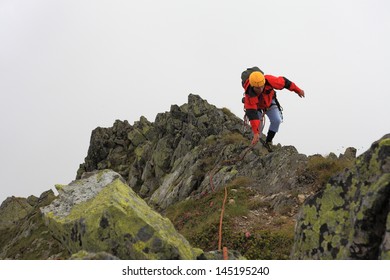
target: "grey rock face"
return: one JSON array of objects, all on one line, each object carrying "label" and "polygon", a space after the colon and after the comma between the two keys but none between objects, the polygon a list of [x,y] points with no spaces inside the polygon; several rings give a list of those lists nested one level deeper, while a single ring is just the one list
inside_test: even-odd
[{"label": "grey rock face", "polygon": [[49,205],[41,209],[51,233],[67,250],[73,254],[83,251],[92,253],[105,252],[110,255],[100,253],[94,256],[81,253],[72,257],[89,258],[109,257],[113,255],[121,259],[196,259],[198,255],[202,254],[201,250],[192,248],[186,239],[176,231],[171,221],[154,211],[138,196],[125,183],[120,175],[110,170],[104,170],[88,174],[87,178],[77,180],[68,185],[64,186],[60,189],[59,197]]},{"label": "grey rock face", "polygon": [[297,220],[295,242],[292,257],[298,259],[390,259],[390,248],[389,244],[390,226],[390,133],[374,143],[368,151],[357,158],[355,167],[336,177],[332,178],[323,190],[306,201]]},{"label": "grey rock face", "polygon": [[[158,114],[154,123],[149,122],[143,117],[132,126],[126,122],[116,121],[112,128],[97,128],[92,132],[89,150],[85,161],[80,167],[77,178],[81,178],[83,173],[96,170],[111,169],[119,173],[134,190],[144,198],[148,199],[158,208],[164,208],[173,203],[186,198],[189,194],[198,189],[209,170],[200,170],[201,162],[207,160],[197,153],[202,153],[202,145],[207,138],[214,135],[220,135],[240,132],[243,122],[226,109],[218,109],[196,95],[190,94],[188,98],[188,103],[181,106],[172,105],[170,111]],[[249,132],[245,135],[249,137]]]},{"label": "grey rock face", "polygon": [[[36,259],[63,259],[68,257],[68,252],[50,233],[42,218],[39,208],[48,205],[55,197],[53,191],[49,190],[41,194],[39,198],[30,196],[27,200],[22,198],[11,198],[0,207],[0,216],[4,219],[8,218],[13,223],[7,223],[7,226],[0,229],[0,259],[25,259],[29,260]],[[12,209],[12,215],[7,215],[8,210]],[[15,207],[8,207],[13,204],[16,203]],[[24,207],[20,208],[21,204]]]},{"label": "grey rock face", "polygon": [[22,219],[27,216],[29,212],[33,209],[32,207],[25,198],[9,197],[1,204],[0,209],[0,229],[2,229],[7,228],[12,226]]},{"label": "grey rock face", "polygon": [[86,176],[79,180],[74,181],[65,187],[66,186],[58,185],[56,186],[59,193],[59,198],[57,199],[51,204],[45,207],[41,208],[41,212],[44,214],[51,212],[52,214],[60,217],[64,217],[68,216],[73,207],[78,204],[85,202],[93,198],[105,187],[116,179],[121,179],[120,175],[114,172],[99,172],[100,176],[96,176],[98,171],[85,174]]},{"label": "grey rock face", "polygon": [[85,172],[90,172],[97,169],[111,169],[119,173],[126,181],[129,186],[156,208],[163,209],[190,196],[209,192],[211,171],[214,170],[213,179],[215,185],[220,186],[238,177],[245,176],[253,179],[253,187],[267,194],[276,194],[291,190],[306,191],[307,185],[298,182],[298,174],[307,161],[307,157],[298,153],[294,147],[285,147],[277,148],[274,153],[270,154],[265,153],[260,146],[249,152],[240,161],[231,162],[248,148],[251,137],[250,128],[243,132],[243,121],[226,109],[219,109],[209,103],[198,96],[190,94],[188,98],[188,103],[181,106],[172,105],[170,111],[158,114],[154,123],[149,122],[143,117],[132,126],[126,122],[116,121],[112,128],[97,128],[92,133],[90,146],[87,157],[78,172],[78,179]]}]

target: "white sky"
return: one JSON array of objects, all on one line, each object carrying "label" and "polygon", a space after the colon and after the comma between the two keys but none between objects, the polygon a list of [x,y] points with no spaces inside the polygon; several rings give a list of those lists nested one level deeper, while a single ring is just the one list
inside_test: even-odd
[{"label": "white sky", "polygon": [[342,153],[348,145],[357,148],[359,154],[368,149],[371,143],[390,132],[389,118],[390,30],[390,2],[386,0],[274,0],[270,1],[230,0],[144,0],[140,1],[126,0],[0,0],[0,203],[8,196],[38,196],[58,183],[66,184],[74,179],[79,165],[87,154],[91,131],[98,126],[110,128],[116,119],[128,120],[131,124],[143,115],[153,122],[157,113],[169,111],[171,104],[185,104],[189,93],[197,94],[219,108],[226,107],[242,118],[240,73],[247,67],[257,65],[268,74],[285,76],[305,90],[306,98],[301,100],[295,93],[283,90],[278,95],[284,109],[284,122],[274,140],[284,145],[294,145],[300,152],[308,155],[318,153],[325,155],[331,152]]}]

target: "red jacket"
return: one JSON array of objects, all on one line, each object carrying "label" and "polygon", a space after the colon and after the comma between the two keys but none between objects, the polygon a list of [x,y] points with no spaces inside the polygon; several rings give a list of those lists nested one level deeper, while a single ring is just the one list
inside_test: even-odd
[{"label": "red jacket", "polygon": [[248,79],[244,84],[245,93],[244,102],[244,109],[256,109],[254,110],[262,109],[266,109],[270,107],[273,99],[275,95],[275,89],[280,90],[285,88],[289,90],[298,93],[302,90],[296,85],[286,78],[281,76],[282,77],[277,77],[270,75],[265,75],[265,80],[266,80],[264,89],[261,94],[256,94],[253,89],[249,84]]},{"label": "red jacket", "polygon": [[250,122],[252,130],[254,134],[259,133],[260,122],[260,118],[257,110],[262,109],[262,110],[267,109],[271,106],[276,93],[275,90],[280,90],[285,88],[296,93],[301,93],[301,89],[288,79],[284,77],[277,77],[270,75],[265,75],[265,84],[263,92],[260,94],[256,94],[252,87],[249,83],[249,79],[244,82],[243,86],[245,90],[244,105],[245,111],[246,109],[246,114]]}]

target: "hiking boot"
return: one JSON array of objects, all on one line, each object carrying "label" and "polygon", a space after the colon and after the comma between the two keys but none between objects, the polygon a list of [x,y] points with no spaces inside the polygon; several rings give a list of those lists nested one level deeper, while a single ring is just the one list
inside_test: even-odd
[{"label": "hiking boot", "polygon": [[269,151],[267,152],[273,152],[271,145],[272,145],[272,142],[266,142],[262,139],[260,139],[260,141],[264,147]]},{"label": "hiking boot", "polygon": [[273,150],[271,146],[272,146],[272,142],[266,142],[265,141],[264,146],[268,151],[269,152],[273,152]]}]

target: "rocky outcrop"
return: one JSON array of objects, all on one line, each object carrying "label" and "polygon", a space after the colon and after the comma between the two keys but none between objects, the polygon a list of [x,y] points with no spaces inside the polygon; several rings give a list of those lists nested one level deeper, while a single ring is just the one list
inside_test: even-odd
[{"label": "rocky outcrop", "polygon": [[[151,240],[144,242],[139,237],[140,225],[133,226],[133,231],[118,234],[111,225],[119,225],[118,220],[127,219],[127,213],[117,210],[122,208],[117,204],[122,193],[118,194],[117,184],[125,196],[138,197],[133,191],[155,209],[162,210],[185,199],[203,196],[211,191],[210,180],[212,178],[216,191],[231,181],[240,182],[240,177],[249,178],[242,187],[254,188],[264,193],[263,197],[274,210],[287,212],[299,205],[300,201],[310,193],[310,184],[300,179],[300,174],[307,161],[307,157],[298,153],[294,147],[277,147],[271,155],[259,146],[250,151],[246,150],[250,141],[250,129],[243,133],[243,121],[226,109],[219,109],[196,95],[188,96],[188,103],[181,106],[173,105],[169,112],[158,114],[154,124],[143,117],[132,125],[125,121],[116,121],[111,128],[98,128],[93,131],[87,157],[77,172],[77,180],[66,186],[56,185],[60,197],[44,208],[42,203],[37,204],[38,198],[20,199],[21,204],[34,208],[34,224],[44,232],[43,236],[52,243],[41,248],[53,248],[44,253],[32,246],[30,258],[67,258],[73,254],[75,258],[84,258],[84,253],[77,254],[80,250],[89,254],[86,258],[99,258],[102,251],[121,258],[194,258],[194,255],[169,253],[164,249],[160,254],[155,253],[157,244],[150,244]],[[21,230],[20,224],[32,224],[28,214],[21,212],[13,219],[6,217],[7,229],[10,224],[18,224],[12,230],[14,236],[35,236],[34,229]],[[116,172],[115,184],[103,179],[90,173],[110,169]],[[4,247],[3,258],[24,258],[20,251]],[[94,214],[94,218],[83,216],[77,211],[85,206],[101,212]],[[106,197],[106,201],[97,203],[102,196],[107,185],[116,190]],[[144,207],[140,212],[155,213],[143,202],[136,205]],[[114,213],[123,213],[112,218],[103,208],[111,209]],[[42,220],[39,208],[44,209],[46,223]],[[91,224],[97,227],[92,231],[84,232],[87,226],[91,229]],[[92,219],[102,222],[93,224]],[[15,245],[16,239],[8,243]],[[55,250],[62,248],[63,254]],[[236,161],[244,152],[245,156]],[[120,234],[127,236],[119,238]],[[177,232],[168,234],[173,236]]]},{"label": "rocky outcrop", "polygon": [[[190,94],[188,98],[188,103],[181,106],[172,105],[170,111],[158,114],[153,124],[143,117],[132,125],[125,121],[116,121],[112,128],[97,128],[92,132],[89,150],[85,161],[80,167],[77,178],[81,178],[83,173],[96,170],[111,169],[119,173],[134,190],[143,198],[149,198],[153,196],[153,201],[158,208],[163,208],[172,203],[177,202],[180,198],[165,197],[153,193],[162,186],[165,186],[159,192],[167,193],[165,189],[174,190],[180,188],[187,190],[178,197],[186,197],[192,191],[197,188],[202,180],[201,176],[194,176],[189,173],[198,167],[191,167],[201,158],[194,149],[210,135],[220,135],[239,131],[242,127],[242,121],[226,109],[218,109],[214,106],[209,104],[198,96]],[[179,165],[188,165],[183,168]]]},{"label": "rocky outcrop", "polygon": [[54,193],[50,190],[41,194],[39,198],[31,196],[27,199],[23,198],[9,198],[1,205],[5,207],[0,208],[0,217],[5,220],[9,217],[12,223],[3,223],[3,227],[0,230],[0,259],[64,259],[69,257],[68,251],[64,248],[58,240],[53,237],[44,222],[39,208],[48,205],[55,197]]},{"label": "rocky outcrop", "polygon": [[254,187],[268,194],[278,194],[282,200],[294,200],[285,193],[294,190],[300,192],[308,192],[308,185],[303,182],[299,182],[298,174],[308,161],[306,156],[298,153],[294,147],[279,147],[272,155],[265,152],[259,147],[251,151],[241,160],[226,164],[236,158],[248,147],[251,135],[249,128],[243,133],[243,121],[226,109],[219,109],[209,103],[198,96],[190,94],[188,98],[188,103],[181,106],[173,105],[169,112],[158,114],[154,123],[149,122],[143,117],[132,126],[127,122],[116,121],[112,128],[97,128],[92,133],[88,154],[78,172],[78,179],[84,173],[108,168],[117,172],[126,180],[127,184],[151,205],[157,209],[164,209],[173,204],[185,199],[191,195],[197,195],[210,191],[210,173],[217,165],[221,166],[215,172],[213,179],[217,187],[237,177],[243,176],[252,178]]},{"label": "rocky outcrop", "polygon": [[26,217],[33,207],[28,203],[27,199],[23,198],[18,198],[13,196],[8,198],[1,204],[0,209],[0,229],[8,228],[16,224],[17,222]]},{"label": "rocky outcrop", "polygon": [[[229,259],[241,259],[240,250],[245,247],[244,257],[288,258],[293,241],[292,230],[299,209],[292,259],[389,259],[390,234],[389,217],[389,135],[374,144],[370,150],[356,160],[356,149],[348,148],[339,157],[332,153],[326,157],[319,155],[308,156],[300,154],[294,147],[277,145],[271,154],[259,144],[249,149],[251,137],[250,128],[243,132],[243,121],[226,109],[219,109],[196,95],[188,96],[188,103],[180,106],[172,105],[169,112],[159,113],[153,123],[142,117],[132,125],[125,121],[117,121],[109,128],[97,128],[93,131],[87,156],[78,171],[76,180],[67,185],[57,185],[58,197],[50,190],[39,197],[9,198],[0,206],[0,259],[221,259],[221,252],[213,251],[206,253],[192,247],[164,215],[171,218],[178,230],[199,247],[215,251],[217,223],[212,219],[203,227],[206,216],[220,211],[219,200],[225,186],[230,191],[226,210],[225,235],[230,237]],[[256,254],[257,247],[271,245],[285,248],[278,256],[270,252],[262,255]],[[288,231],[287,235],[275,236],[272,232]],[[264,240],[260,238],[263,233],[264,229],[270,232]],[[332,176],[346,167],[350,168],[340,175]]]},{"label": "rocky outcrop", "polygon": [[89,252],[105,252],[113,255],[121,259],[196,259],[202,252],[191,247],[185,238],[176,231],[170,221],[151,209],[125,182],[119,174],[109,170],[104,170],[97,172],[85,174],[83,178],[65,186],[57,186],[60,195],[49,205],[41,209],[47,223],[52,233],[70,253],[75,254],[82,250]]},{"label": "rocky outcrop", "polygon": [[355,167],[330,180],[324,189],[306,201],[297,220],[295,243],[292,255],[293,259],[390,259],[390,133],[373,144],[367,152],[358,157]]}]

